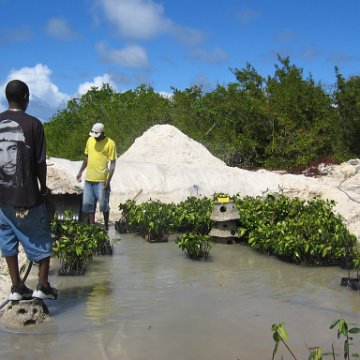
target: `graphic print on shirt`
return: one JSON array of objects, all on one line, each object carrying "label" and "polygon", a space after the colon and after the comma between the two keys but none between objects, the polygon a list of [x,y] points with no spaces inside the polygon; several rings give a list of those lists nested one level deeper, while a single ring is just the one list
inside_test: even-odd
[{"label": "graphic print on shirt", "polygon": [[19,124],[17,122],[10,120],[4,120],[0,122],[0,187],[23,187],[27,176],[29,175],[27,169],[27,161],[29,161],[29,148],[25,143],[25,139],[23,131]]}]

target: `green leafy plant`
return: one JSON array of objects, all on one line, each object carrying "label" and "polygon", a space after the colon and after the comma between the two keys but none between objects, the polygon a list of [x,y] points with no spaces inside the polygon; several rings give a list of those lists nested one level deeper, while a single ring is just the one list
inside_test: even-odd
[{"label": "green leafy plant", "polygon": [[[356,327],[349,328],[347,323],[344,319],[340,319],[335,321],[331,324],[330,329],[332,329],[337,326],[338,326],[337,332],[337,336],[338,340],[342,335],[345,338],[343,347],[344,355],[344,359],[350,359],[350,356],[357,357],[358,359],[359,355],[360,354],[356,353],[351,354],[350,350],[350,346],[354,344],[350,342],[354,339],[349,335],[353,334],[357,334],[360,332],[360,328]],[[334,351],[333,349],[334,359],[335,357]]]},{"label": "green leafy plant", "polygon": [[124,203],[121,203],[118,207],[122,214],[119,220],[115,222],[115,228],[121,233],[125,233],[129,231],[129,220],[136,207],[136,202],[133,200],[128,200]]},{"label": "green leafy plant", "polygon": [[356,269],[356,278],[359,282],[359,278],[360,262],[360,253],[356,251],[356,252],[352,260],[352,266],[355,271]]},{"label": "green leafy plant", "polygon": [[173,220],[174,204],[165,204],[157,200],[155,201],[148,201],[139,205],[133,206],[129,212],[129,227],[136,230],[139,233],[147,240],[151,242],[161,241],[159,242],[168,241],[169,234],[173,231]]},{"label": "green leafy plant", "polygon": [[281,324],[273,324],[272,327],[273,338],[275,343],[275,347],[274,347],[272,359],[274,359],[279,347],[280,342],[284,344],[286,348],[290,353],[295,360],[296,358],[292,351],[286,342],[288,339],[288,335],[286,331],[283,327],[284,323],[279,323]]},{"label": "green leafy plant", "polygon": [[204,257],[206,260],[212,247],[211,238],[209,235],[202,235],[191,233],[186,233],[177,238],[176,242],[180,249],[181,250],[186,253],[187,256],[192,259],[200,259]]},{"label": "green leafy plant", "polygon": [[136,204],[136,202],[132,200],[127,200],[126,202],[119,205],[119,209],[122,210],[122,215],[119,221],[122,223],[122,227],[128,231],[144,235],[145,231],[143,221],[143,210],[141,205]]},{"label": "green leafy plant", "polygon": [[56,215],[51,223],[51,229],[55,239],[53,246],[53,251],[60,261],[59,275],[79,275],[84,273],[86,265],[92,260],[95,253],[101,253],[102,249],[108,244],[108,236],[102,228],[94,224],[88,224],[74,220],[71,211],[67,210],[64,214],[64,219],[58,220]]},{"label": "green leafy plant", "polygon": [[238,196],[235,200],[240,216],[240,225],[238,229],[239,237],[248,242],[251,247],[260,252],[276,256],[284,260],[298,264],[317,265],[342,264],[355,255],[356,251],[356,237],[350,233],[344,223],[343,218],[332,211],[335,202],[315,198],[309,201],[305,201],[298,198],[291,199],[282,194],[270,194],[266,197],[252,198],[248,197],[241,199]]},{"label": "green leafy plant", "polygon": [[[112,246],[108,235],[106,231],[101,226],[93,225],[88,230],[88,236],[90,237],[94,237],[96,240],[97,246],[95,250],[95,254],[98,255],[111,255],[112,253]],[[118,238],[117,240],[113,240],[113,244],[114,243],[120,240]]]},{"label": "green leafy plant", "polygon": [[[360,265],[360,253],[356,250],[352,255],[351,262],[350,260],[345,263],[343,267],[347,269],[348,271],[348,276],[341,279],[341,285],[353,288],[355,290],[359,290],[360,288],[360,279],[359,275]],[[351,275],[352,270],[356,272],[356,276],[351,276]]]},{"label": "green leafy plant", "polygon": [[213,225],[212,221],[210,219],[214,202],[212,199],[204,198],[198,198],[192,196],[183,201],[176,205],[173,213],[174,231],[181,232],[181,233],[190,232],[204,235],[209,233]]},{"label": "green leafy plant", "polygon": [[[337,336],[338,340],[342,335],[345,338],[343,346],[343,357],[345,360],[349,360],[350,356],[358,358],[360,357],[358,353],[351,353],[350,346],[354,344],[350,342],[353,340],[351,334],[356,334],[360,333],[360,328],[356,327],[349,328],[348,323],[343,319],[339,319],[330,324],[330,330],[338,326],[337,331]],[[272,359],[274,360],[280,344],[281,343],[285,346],[287,350],[291,355],[293,359],[297,359],[290,347],[287,343],[288,339],[288,335],[286,331],[283,326],[284,322],[279,324],[273,324],[272,329],[273,339],[275,343]],[[329,355],[329,353],[323,354],[319,347],[308,349],[312,351],[311,352],[307,360],[322,360],[322,355]],[[332,343],[332,350],[331,354],[334,360],[335,360],[337,355],[334,350],[334,346]]]},{"label": "green leafy plant", "polygon": [[204,198],[190,197],[176,205],[172,203],[168,204],[163,203],[157,200],[154,201],[150,200],[141,204],[137,204],[133,201],[129,200],[118,207],[122,210],[121,227],[133,232],[138,233],[150,241],[167,241],[169,234],[175,232],[193,232],[199,234],[208,234],[212,226],[212,222],[210,219],[213,203],[212,199]]},{"label": "green leafy plant", "polygon": [[[253,249],[270,255],[274,255],[283,260],[297,264],[314,265],[326,265],[335,264],[340,265],[360,258],[356,249],[356,237],[349,232],[341,216],[333,213],[334,202],[317,198],[307,201],[297,198],[290,198],[280,193],[271,193],[264,197],[242,197],[238,194],[232,198],[239,212],[240,218],[238,230],[239,238],[247,242]],[[178,204],[165,204],[158,201],[148,201],[142,204],[136,204],[132,200],[120,205],[129,230],[140,234],[150,241],[167,241],[169,234],[173,232],[207,235],[213,226],[211,215],[214,204],[214,199],[190,197]]]}]

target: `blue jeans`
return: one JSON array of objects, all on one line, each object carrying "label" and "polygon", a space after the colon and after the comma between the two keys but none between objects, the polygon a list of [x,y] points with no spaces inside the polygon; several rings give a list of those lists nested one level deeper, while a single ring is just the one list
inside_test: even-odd
[{"label": "blue jeans", "polygon": [[110,189],[104,189],[105,182],[91,182],[85,180],[83,191],[83,196],[82,211],[85,213],[96,213],[96,206],[99,202],[99,212],[108,212],[110,209],[109,205]]},{"label": "blue jeans", "polygon": [[39,261],[52,255],[52,243],[50,225],[48,215],[44,204],[39,205],[29,209],[29,213],[23,218],[16,218],[16,209],[13,207],[8,205],[0,204],[0,243],[1,251],[3,256],[14,256],[18,254],[18,248],[19,242],[21,243],[27,256],[30,261]]}]

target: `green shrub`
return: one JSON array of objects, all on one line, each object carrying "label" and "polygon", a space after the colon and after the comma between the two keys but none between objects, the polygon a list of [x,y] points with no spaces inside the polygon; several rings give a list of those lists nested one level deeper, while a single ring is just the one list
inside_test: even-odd
[{"label": "green shrub", "polygon": [[213,204],[213,200],[206,198],[190,197],[176,205],[174,203],[166,204],[156,200],[154,201],[150,200],[141,204],[136,204],[135,201],[129,200],[119,205],[119,209],[122,210],[122,226],[129,231],[139,234],[150,241],[166,241],[170,233],[177,232],[191,232],[199,234],[208,234],[212,226],[212,221],[210,220]]},{"label": "green shrub", "polygon": [[203,235],[191,233],[186,233],[177,238],[176,242],[180,249],[181,250],[186,253],[187,256],[192,259],[200,259],[204,257],[206,260],[212,247],[211,241],[211,237],[208,235]]},{"label": "green shrub", "polygon": [[173,230],[173,215],[175,204],[164,204],[157,200],[152,202],[151,200],[138,205],[134,204],[129,204],[128,217],[129,228],[138,233],[149,241],[167,241],[169,235]]},{"label": "green shrub", "polygon": [[198,198],[192,196],[183,201],[176,205],[174,213],[174,227],[175,231],[183,233],[186,232],[192,232],[198,234],[204,234],[204,235],[209,233],[213,225],[210,219],[214,202],[212,199],[204,198]]},{"label": "green shrub", "polygon": [[278,256],[279,258],[299,264],[342,264],[355,256],[356,250],[356,237],[348,231],[341,216],[334,214],[333,209],[335,202],[316,198],[310,201],[305,201],[298,198],[291,199],[281,194],[276,196],[270,194],[265,199],[260,197],[252,198],[236,199],[236,204],[240,214],[239,236],[246,240],[250,246],[258,251]]},{"label": "green shrub", "polygon": [[66,211],[63,220],[58,220],[56,215],[51,223],[51,230],[55,237],[55,240],[53,246],[53,251],[60,261],[60,267],[59,274],[64,275],[72,275],[83,274],[86,266],[92,259],[94,254],[97,252],[101,252],[101,250],[109,241],[108,236],[104,229],[94,224],[88,224],[74,220],[71,211]]}]

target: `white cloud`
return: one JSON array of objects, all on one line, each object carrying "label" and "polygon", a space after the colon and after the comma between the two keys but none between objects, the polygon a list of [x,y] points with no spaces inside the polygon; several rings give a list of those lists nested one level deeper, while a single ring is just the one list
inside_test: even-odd
[{"label": "white cloud", "polygon": [[213,85],[206,74],[202,73],[198,73],[195,77],[191,82],[192,87],[193,86],[197,86],[201,87],[204,92],[212,91],[213,89]]},{"label": "white cloud", "polygon": [[50,75],[51,77],[52,72],[46,65],[38,64],[32,68],[28,67],[24,67],[18,70],[11,70],[8,76],[7,82],[13,79],[18,79],[24,81],[29,86],[30,92],[30,101],[34,98],[42,99],[46,103],[55,107],[69,99],[68,95],[60,92],[57,86],[51,82]]},{"label": "white cloud", "polygon": [[109,22],[114,25],[121,37],[130,40],[149,40],[163,33],[169,34],[179,41],[187,45],[196,45],[203,41],[205,37],[204,33],[200,30],[178,24],[166,17],[163,5],[150,0],[97,0],[98,5]]},{"label": "white cloud", "polygon": [[339,52],[333,52],[328,55],[327,60],[329,62],[332,64],[343,64],[352,61],[358,61],[359,59],[355,57],[349,55],[345,53]]},{"label": "white cloud", "polygon": [[102,61],[115,64],[121,65],[125,67],[132,68],[145,68],[149,67],[148,58],[145,49],[137,45],[131,45],[127,47],[120,49],[108,49],[105,43],[102,42],[97,44],[96,48]]},{"label": "white cloud", "polygon": [[116,85],[112,79],[111,75],[107,74],[103,74],[105,75],[95,77],[91,82],[86,82],[79,85],[78,90],[77,92],[79,96],[83,95],[92,88],[94,87],[99,88],[101,88],[103,84],[108,84],[114,89],[116,89]]},{"label": "white cloud", "polygon": [[70,40],[75,38],[78,36],[77,34],[71,27],[68,23],[67,20],[59,18],[51,18],[47,23],[45,28],[47,33],[51,36],[57,39],[64,40]]},{"label": "white cloud", "polygon": [[186,45],[192,46],[197,45],[203,43],[207,36],[206,35],[203,31],[196,29],[176,24],[172,23],[169,23],[167,27],[168,32],[176,39],[180,42]]},{"label": "white cloud", "polygon": [[296,35],[293,31],[289,30],[284,30],[280,32],[274,38],[278,41],[291,41],[295,40],[297,36]]},{"label": "white cloud", "polygon": [[168,99],[172,99],[174,95],[175,94],[168,92],[164,91],[160,91],[157,93],[160,93],[158,94],[164,98]]},{"label": "white cloud", "polygon": [[0,32],[0,43],[6,45],[11,44],[15,42],[27,41],[32,38],[33,34],[32,29],[26,26],[21,26],[14,28],[5,30]]},{"label": "white cloud", "polygon": [[221,63],[227,60],[228,56],[226,52],[219,48],[214,48],[213,50],[209,51],[202,49],[197,49],[193,51],[190,53],[190,57],[195,60],[199,60],[208,63],[212,64]]},{"label": "white cloud", "polygon": [[30,94],[30,102],[28,112],[41,119],[46,120],[60,108],[63,107],[70,98],[70,96],[60,92],[57,86],[53,84],[50,77],[52,72],[46,65],[38,64],[33,67],[25,67],[18,69],[12,69],[9,74],[5,83],[0,85],[0,89],[1,93],[0,98],[0,102],[2,105],[2,110],[7,107],[7,102],[5,98],[5,87],[9,80],[18,79],[24,81],[29,86]]},{"label": "white cloud", "polygon": [[165,28],[169,20],[164,16],[164,10],[162,4],[157,4],[150,0],[134,0],[130,1],[126,0],[98,0],[98,4],[103,11],[108,20],[117,28],[121,36],[128,39],[149,39],[155,36]]},{"label": "white cloud", "polygon": [[309,45],[309,47],[302,49],[299,54],[300,58],[306,61],[313,61],[317,59],[322,55],[323,51],[319,48],[315,47],[310,47]]},{"label": "white cloud", "polygon": [[253,22],[253,21],[258,19],[261,15],[259,11],[253,9],[247,8],[243,8],[235,13],[236,18],[237,18],[242,26],[246,26]]}]

